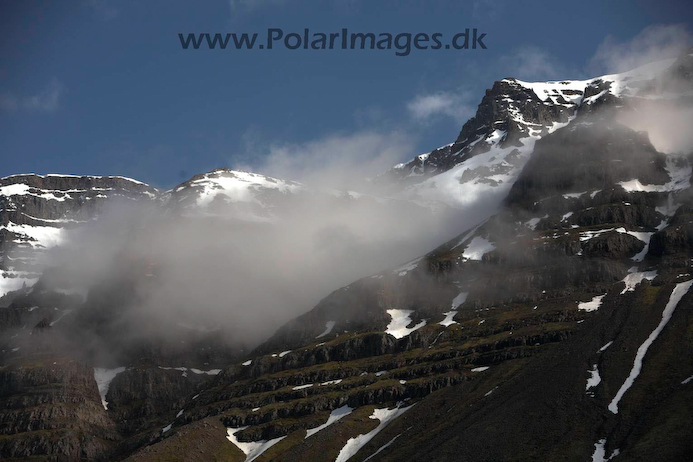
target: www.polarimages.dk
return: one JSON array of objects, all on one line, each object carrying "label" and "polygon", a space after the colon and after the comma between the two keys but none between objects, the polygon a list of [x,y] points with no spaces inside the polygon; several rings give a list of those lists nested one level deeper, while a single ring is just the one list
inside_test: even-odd
[{"label": "www.polarimages.dk", "polygon": [[313,32],[306,28],[301,33],[293,32],[285,34],[282,29],[272,28],[266,30],[266,42],[258,42],[259,33],[198,33],[178,34],[182,49],[256,50],[272,50],[278,48],[293,50],[301,49],[308,50],[395,50],[396,56],[408,56],[413,49],[420,50],[466,50],[487,49],[484,40],[486,33],[481,33],[475,28],[471,29],[467,28],[446,40],[443,33],[401,33],[397,34],[385,33],[349,33],[346,28],[331,33]]}]

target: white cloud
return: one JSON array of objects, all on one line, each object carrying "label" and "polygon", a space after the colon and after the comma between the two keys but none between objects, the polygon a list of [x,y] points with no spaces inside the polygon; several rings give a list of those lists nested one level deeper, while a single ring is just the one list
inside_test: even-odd
[{"label": "white cloud", "polygon": [[251,168],[235,164],[234,168],[255,171],[275,177],[303,182],[318,187],[338,189],[358,189],[366,178],[385,171],[403,159],[409,158],[414,155],[413,147],[415,143],[411,135],[400,131],[379,132],[370,130],[365,130],[347,134],[332,134],[318,139],[296,144],[284,143],[271,143],[261,147],[260,135],[254,131],[243,138],[249,156],[256,156],[264,151],[268,152],[261,165]]},{"label": "white cloud", "polygon": [[631,40],[619,43],[614,37],[608,36],[599,46],[590,63],[591,67],[595,73],[610,73],[627,71],[648,63],[677,56],[684,49],[693,43],[693,37],[684,24],[664,25],[659,24],[647,27]]},{"label": "white cloud", "polygon": [[435,117],[444,116],[453,118],[457,123],[462,123],[474,114],[474,109],[469,103],[469,98],[465,95],[461,93],[447,92],[439,92],[430,94],[420,94],[407,103],[407,109],[410,115],[415,119],[419,121],[428,121]]},{"label": "white cloud", "polygon": [[60,102],[64,87],[57,79],[53,78],[46,86],[43,90],[35,94],[21,97],[10,93],[6,93],[0,96],[0,108],[6,111],[12,111],[20,109],[30,112],[36,112],[51,113],[56,111],[59,107]]}]

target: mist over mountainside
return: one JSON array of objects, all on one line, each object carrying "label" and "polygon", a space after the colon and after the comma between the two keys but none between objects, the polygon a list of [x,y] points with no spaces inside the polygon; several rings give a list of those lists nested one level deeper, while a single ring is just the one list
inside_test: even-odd
[{"label": "mist over mountainside", "polygon": [[10,460],[36,456],[45,460],[177,460],[198,450],[200,460],[590,460],[685,460],[693,449],[687,423],[693,416],[690,353],[693,344],[690,284],[693,200],[690,181],[693,163],[693,49],[678,57],[587,80],[532,83],[510,78],[494,82],[455,141],[359,183],[363,190],[329,189],[331,168],[316,167],[315,175],[325,172],[319,186],[226,168],[198,175],[165,192],[128,178],[25,174],[0,178],[0,389],[5,415],[1,422],[0,456]]}]

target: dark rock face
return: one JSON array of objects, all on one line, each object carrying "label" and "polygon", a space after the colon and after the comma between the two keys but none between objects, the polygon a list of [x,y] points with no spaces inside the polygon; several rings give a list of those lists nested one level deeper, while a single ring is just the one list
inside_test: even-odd
[{"label": "dark rock face", "polygon": [[[665,156],[655,150],[645,134],[637,133],[618,124],[578,124],[559,131],[538,141],[532,157],[511,190],[506,200],[507,206],[517,206],[536,211],[539,200],[558,195],[611,189],[620,182],[638,179],[643,184],[661,185],[670,180],[666,170]],[[596,223],[605,223],[599,219],[616,221],[614,214],[619,213],[623,216],[627,214],[625,210],[617,211],[613,207],[602,210],[602,216],[581,212],[585,218],[580,224],[586,226],[590,224],[587,217],[591,215]]]},{"label": "dark rock face", "polygon": [[49,456],[56,460],[104,460],[120,437],[113,422],[102,407],[91,367],[62,358],[45,356],[36,358],[34,362],[17,365],[11,364],[0,368],[0,404],[3,408],[0,430],[3,436],[0,440],[0,457],[5,458],[26,458],[32,456]]},{"label": "dark rock face", "polygon": [[[119,374],[111,382],[107,396],[109,416],[117,423],[120,433],[127,436],[151,428],[153,422],[160,421],[162,417],[169,418],[183,408],[188,398],[197,392],[201,384],[207,380],[208,376],[190,372],[184,373],[178,370],[166,369],[155,367],[133,367]],[[169,423],[164,421],[162,427]]]},{"label": "dark rock face", "polygon": [[644,249],[645,243],[634,237],[628,234],[620,233],[614,231],[605,233],[591,239],[583,246],[583,254],[586,256],[599,257],[618,260],[632,256]]},{"label": "dark rock face", "polygon": [[655,257],[669,256],[689,252],[693,245],[693,210],[689,205],[684,205],[679,208],[667,227],[653,235],[650,242],[650,246],[648,254]]}]

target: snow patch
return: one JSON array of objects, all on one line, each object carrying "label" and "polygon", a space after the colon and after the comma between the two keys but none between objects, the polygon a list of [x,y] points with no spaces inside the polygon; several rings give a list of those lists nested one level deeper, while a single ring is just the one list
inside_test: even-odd
[{"label": "snow patch", "polygon": [[629,274],[622,281],[627,285],[620,293],[623,294],[630,291],[634,291],[636,286],[641,283],[645,279],[651,281],[656,278],[657,274],[657,270],[648,271],[642,272],[638,272],[636,267],[632,267],[628,270]]},{"label": "snow patch", "polygon": [[454,298],[452,302],[451,309],[456,309],[466,301],[468,294],[468,292],[462,292]]},{"label": "snow patch", "polygon": [[604,438],[598,441],[595,445],[595,450],[592,457],[592,462],[606,462],[619,455],[620,452],[617,448],[612,454],[612,455],[607,458],[605,449],[606,439]]},{"label": "snow patch", "polygon": [[314,386],[313,385],[312,383],[310,384],[302,385],[293,387],[292,390],[299,390],[306,389]]},{"label": "snow patch", "polygon": [[587,379],[586,388],[586,392],[592,388],[596,387],[601,382],[601,378],[599,372],[597,364],[594,364],[592,369],[588,371],[590,373],[590,377]]},{"label": "snow patch", "polygon": [[399,339],[404,337],[426,325],[426,320],[423,320],[411,328],[406,327],[412,322],[410,317],[414,310],[403,310],[392,309],[386,311],[392,318],[391,322],[389,323],[385,332]]},{"label": "snow patch", "polygon": [[336,323],[335,321],[328,321],[327,323],[326,321],[326,325],[325,332],[324,330],[323,332],[314,338],[319,338],[323,337],[331,333]]},{"label": "snow patch", "polygon": [[482,259],[483,255],[495,249],[495,246],[485,238],[479,236],[475,236],[472,240],[467,246],[464,251],[462,257],[468,260],[475,260],[479,261]]},{"label": "snow patch", "polygon": [[94,368],[94,377],[96,381],[101,399],[102,404],[104,409],[108,410],[108,403],[106,400],[106,396],[108,392],[110,385],[111,381],[120,373],[125,371],[127,369],[124,367],[118,367],[113,369],[99,368]]},{"label": "snow patch", "polygon": [[524,224],[532,230],[535,230],[538,223],[543,219],[544,219],[548,218],[548,214],[543,217],[536,218],[532,218]]},{"label": "snow patch", "polygon": [[443,325],[441,326],[447,327],[453,324],[457,324],[457,322],[453,320],[458,311],[455,310],[450,310],[452,311],[444,312],[445,318],[437,324]]},{"label": "snow patch", "polygon": [[320,386],[324,386],[335,385],[341,383],[343,379],[335,379],[337,380],[332,380],[324,382],[321,383]]},{"label": "snow patch", "polygon": [[607,294],[602,294],[604,295],[595,296],[591,301],[587,302],[583,302],[578,304],[578,309],[583,310],[588,312],[595,311],[601,306],[602,300]]}]

